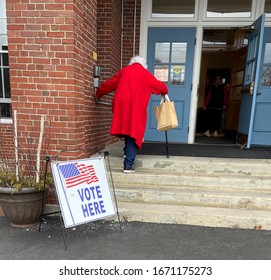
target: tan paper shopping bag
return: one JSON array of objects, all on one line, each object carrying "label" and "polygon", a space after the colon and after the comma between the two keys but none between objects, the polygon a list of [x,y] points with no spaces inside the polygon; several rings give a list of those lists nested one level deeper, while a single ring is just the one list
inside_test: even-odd
[{"label": "tan paper shopping bag", "polygon": [[169,99],[168,95],[162,95],[160,105],[155,107],[154,109],[157,122],[157,129],[160,131],[164,131],[172,129],[177,127],[178,125],[178,121],[174,102]]}]

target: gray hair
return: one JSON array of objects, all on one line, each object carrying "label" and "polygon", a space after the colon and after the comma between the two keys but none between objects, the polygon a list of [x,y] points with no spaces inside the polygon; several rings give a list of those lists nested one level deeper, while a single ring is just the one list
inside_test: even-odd
[{"label": "gray hair", "polygon": [[146,62],[144,58],[138,55],[137,55],[133,57],[132,57],[129,63],[129,65],[136,63],[140,63],[144,68],[147,68],[147,66]]}]

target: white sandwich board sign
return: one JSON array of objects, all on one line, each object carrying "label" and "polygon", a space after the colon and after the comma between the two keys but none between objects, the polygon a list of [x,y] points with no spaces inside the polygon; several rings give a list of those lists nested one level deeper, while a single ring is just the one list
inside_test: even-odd
[{"label": "white sandwich board sign", "polygon": [[51,164],[53,176],[61,210],[64,222],[66,228],[74,226],[96,220],[102,219],[116,214],[116,210],[112,200],[112,197],[107,178],[104,157],[98,157],[96,158],[91,158],[72,161],[52,162]]}]

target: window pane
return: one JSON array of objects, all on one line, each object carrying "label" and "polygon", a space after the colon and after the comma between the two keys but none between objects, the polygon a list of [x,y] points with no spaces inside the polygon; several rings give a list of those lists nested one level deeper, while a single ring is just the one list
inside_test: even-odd
[{"label": "window pane", "polygon": [[5,103],[0,103],[0,109],[1,117],[6,117],[10,118],[11,116],[11,104]]},{"label": "window pane", "polygon": [[265,47],[264,63],[265,64],[271,64],[271,43],[267,43]]},{"label": "window pane", "polygon": [[255,38],[249,42],[248,58],[250,60],[256,57],[257,53],[256,54],[257,49],[256,47],[258,43],[258,36],[259,35],[255,36]]},{"label": "window pane", "polygon": [[247,85],[250,84],[254,79],[255,72],[254,68],[255,70],[255,60],[253,60],[248,63],[246,69],[247,67],[247,69],[244,82],[246,86]]},{"label": "window pane", "polygon": [[256,59],[255,54],[256,56],[256,49],[255,45],[257,44],[258,36],[256,38],[250,42],[247,57],[247,65],[246,69],[245,80],[244,81],[246,85],[250,83],[254,80],[255,70],[254,72],[255,67],[255,63]]},{"label": "window pane", "polygon": [[5,94],[5,98],[11,98],[10,89],[10,83],[9,74],[9,70],[10,69],[6,68],[4,70],[4,80]]},{"label": "window pane", "polygon": [[203,35],[203,45],[233,45],[234,43],[235,31],[231,30],[215,29],[205,29]]},{"label": "window pane", "polygon": [[154,70],[154,76],[159,80],[167,83],[168,81],[168,66],[166,65],[155,65]]},{"label": "window pane", "polygon": [[172,0],[153,0],[152,3],[152,17],[190,17],[194,17],[195,5],[195,0],[184,0],[180,1]]},{"label": "window pane", "polygon": [[8,53],[4,53],[2,54],[3,56],[3,66],[7,66],[5,67],[9,66],[8,59]]},{"label": "window pane", "polygon": [[0,50],[3,49],[4,46],[7,46],[7,42],[8,44],[7,39],[7,35],[5,34],[0,34]]},{"label": "window pane", "polygon": [[271,86],[271,43],[267,43],[265,47],[265,51],[263,67],[262,79],[261,80],[261,85],[266,86]]},{"label": "window pane", "polygon": [[[4,98],[4,95],[2,82],[2,78],[1,78],[0,83],[0,98]],[[0,71],[0,77],[3,77],[2,76],[2,71]]]},{"label": "window pane", "polygon": [[6,34],[7,32],[7,30],[6,19],[0,18],[0,33],[2,34]]},{"label": "window pane", "polygon": [[187,47],[187,43],[172,43],[172,55],[171,62],[174,63],[185,63],[186,61],[186,55]]},{"label": "window pane", "polygon": [[6,1],[0,1],[0,18],[6,18]]},{"label": "window pane", "polygon": [[225,1],[217,0],[208,0],[207,13],[207,17],[250,17],[251,15],[252,0],[229,0]]},{"label": "window pane", "polygon": [[156,43],[155,48],[155,62],[158,63],[169,63],[170,47],[170,43]]},{"label": "window pane", "polygon": [[172,85],[183,85],[185,80],[185,66],[183,65],[173,65],[171,66],[170,81]]},{"label": "window pane", "polygon": [[0,1],[0,33],[2,34],[6,34],[7,32],[6,14],[6,1]]},{"label": "window pane", "polygon": [[271,14],[271,0],[266,0],[265,3],[265,7],[264,12],[268,14]]}]

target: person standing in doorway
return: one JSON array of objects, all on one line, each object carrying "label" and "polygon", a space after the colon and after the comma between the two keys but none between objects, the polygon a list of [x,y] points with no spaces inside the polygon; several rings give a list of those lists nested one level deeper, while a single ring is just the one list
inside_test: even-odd
[{"label": "person standing in doorway", "polygon": [[133,166],[134,164],[137,152],[142,146],[147,120],[147,108],[151,94],[168,94],[168,89],[165,83],[158,80],[147,70],[147,65],[145,59],[139,56],[136,56],[131,59],[129,65],[120,70],[111,78],[101,84],[96,91],[97,98],[101,98],[102,96],[114,91],[115,91],[112,104],[112,108],[113,116],[110,130],[110,134],[120,138],[124,138],[125,142],[124,153],[124,163],[123,173],[130,173],[135,171]]},{"label": "person standing in doorway", "polygon": [[212,132],[215,138],[216,136],[217,138],[219,130],[221,129],[222,115],[223,110],[225,110],[227,105],[228,91],[227,89],[222,82],[221,76],[217,75],[215,79],[208,92],[204,105],[203,109],[206,110],[207,120],[207,129],[205,133],[204,134],[205,136],[210,137]]}]

